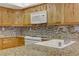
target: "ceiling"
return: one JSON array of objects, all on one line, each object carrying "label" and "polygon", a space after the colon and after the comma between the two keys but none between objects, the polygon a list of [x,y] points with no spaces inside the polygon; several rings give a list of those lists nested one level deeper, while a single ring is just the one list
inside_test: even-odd
[{"label": "ceiling", "polygon": [[30,7],[41,4],[42,3],[0,3],[0,6],[9,8],[16,9],[21,9]]}]

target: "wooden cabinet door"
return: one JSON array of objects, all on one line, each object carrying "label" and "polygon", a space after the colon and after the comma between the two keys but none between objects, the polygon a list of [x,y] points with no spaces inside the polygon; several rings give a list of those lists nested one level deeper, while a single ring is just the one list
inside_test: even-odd
[{"label": "wooden cabinet door", "polygon": [[0,20],[1,18],[0,23],[1,21],[0,25],[3,26],[23,26],[23,15],[21,11],[13,10],[14,9],[1,8],[0,11],[1,12],[0,15]]},{"label": "wooden cabinet door", "polygon": [[14,11],[13,9],[9,9],[0,7],[0,26],[13,26],[15,20],[15,16]]},{"label": "wooden cabinet door", "polygon": [[47,8],[48,16],[48,25],[53,25],[54,24],[56,19],[55,20],[56,16],[56,5],[54,4],[47,4]]},{"label": "wooden cabinet door", "polygon": [[62,25],[64,22],[64,4],[62,3],[58,3],[54,5],[56,5],[56,13],[55,24],[60,25]]},{"label": "wooden cabinet door", "polygon": [[[2,25],[5,26],[23,26],[23,15],[21,11],[11,10],[13,9],[7,9],[9,10],[4,9],[2,13],[2,23],[3,21]],[[5,18],[5,16],[6,16],[6,17]]]},{"label": "wooden cabinet door", "polygon": [[2,26],[8,26],[9,24],[8,12],[6,11],[9,11],[5,8],[1,8],[1,12],[2,22]]},{"label": "wooden cabinet door", "polygon": [[64,18],[64,4],[49,4],[47,5],[48,17],[48,25],[54,25],[59,24],[57,25],[63,24]]},{"label": "wooden cabinet door", "polygon": [[5,48],[9,48],[17,46],[17,43],[16,38],[3,38],[3,50]]},{"label": "wooden cabinet door", "polygon": [[17,46],[21,46],[24,45],[24,38],[22,37],[18,37],[16,38],[17,42]]},{"label": "wooden cabinet door", "polygon": [[24,12],[24,16],[23,20],[24,26],[28,26],[31,25],[31,17],[30,13]]},{"label": "wooden cabinet door", "polygon": [[0,26],[2,26],[2,9],[0,7]]},{"label": "wooden cabinet door", "polygon": [[23,13],[23,17],[24,15],[23,20],[24,26],[30,26],[31,24],[31,12],[34,10],[30,8],[31,9],[27,9],[23,10],[24,12]]},{"label": "wooden cabinet door", "polygon": [[6,9],[2,8],[1,14],[2,22],[2,26],[13,26],[15,21],[15,18],[14,15],[15,17],[14,10],[10,9]]},{"label": "wooden cabinet door", "polygon": [[75,24],[79,24],[79,4],[78,3],[74,3],[74,20]]},{"label": "wooden cabinet door", "polygon": [[8,15],[7,13],[8,17],[8,26],[14,26],[15,20],[15,15],[14,10],[8,10]]},{"label": "wooden cabinet door", "polygon": [[74,9],[74,4],[72,3],[67,3],[69,4],[64,4],[64,24],[68,24],[66,25],[70,24],[74,24],[75,20],[74,19],[74,11],[73,13]]},{"label": "wooden cabinet door", "polygon": [[19,11],[15,11],[15,22],[14,26],[23,26],[23,12]]},{"label": "wooden cabinet door", "polygon": [[[10,38],[2,38],[3,42],[2,41],[3,46],[2,44],[3,49],[8,48],[19,46],[24,45],[24,38],[18,37],[10,37],[12,38],[8,37]],[[0,44],[1,44],[1,43],[0,42]]]}]

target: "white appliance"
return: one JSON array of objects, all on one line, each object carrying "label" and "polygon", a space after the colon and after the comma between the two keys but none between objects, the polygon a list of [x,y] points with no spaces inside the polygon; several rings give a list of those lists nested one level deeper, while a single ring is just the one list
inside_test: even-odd
[{"label": "white appliance", "polygon": [[47,23],[47,11],[39,11],[37,12],[33,12],[31,15],[31,24],[36,24]]},{"label": "white appliance", "polygon": [[41,37],[37,37],[25,36],[25,45],[29,44],[38,43],[36,42],[41,42],[42,38]]}]

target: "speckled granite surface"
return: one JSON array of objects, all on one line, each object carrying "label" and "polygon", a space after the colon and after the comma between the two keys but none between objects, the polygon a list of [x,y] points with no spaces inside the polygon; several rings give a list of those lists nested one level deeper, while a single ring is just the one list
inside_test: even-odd
[{"label": "speckled granite surface", "polygon": [[78,39],[76,40],[77,39],[73,39],[77,42],[69,46],[62,49],[53,48],[49,47],[46,47],[38,45],[30,45],[31,48],[35,50],[40,51],[46,53],[46,55],[51,56],[79,56],[79,40]]},{"label": "speckled granite surface", "polygon": [[53,48],[41,46],[32,44],[31,45],[21,46],[13,48],[6,49],[2,50],[0,50],[0,56],[79,56],[79,40],[78,39],[76,40],[77,39],[73,39],[77,42],[69,46],[62,49]]},{"label": "speckled granite surface", "polygon": [[39,51],[27,48],[24,46],[20,46],[18,47],[12,48],[1,50],[0,51],[0,56],[42,56],[46,55],[46,53]]}]

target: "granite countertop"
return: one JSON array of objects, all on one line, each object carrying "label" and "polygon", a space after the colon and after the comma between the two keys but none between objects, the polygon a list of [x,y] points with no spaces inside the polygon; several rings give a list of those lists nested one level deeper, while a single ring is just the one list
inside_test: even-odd
[{"label": "granite countertop", "polygon": [[[76,43],[73,44],[67,47],[61,49],[57,48],[50,47],[41,45],[33,44],[26,45],[26,48],[34,50],[39,51],[46,54],[46,55],[50,56],[54,55],[52,56],[58,56],[69,55],[75,55],[76,54],[78,50],[75,50],[78,48],[75,48],[76,44]],[[78,40],[78,42],[79,42],[79,41]],[[78,46],[78,45],[77,44],[77,46]],[[75,54],[73,54],[73,53],[74,53]]]},{"label": "granite countertop", "polygon": [[40,45],[34,44],[30,44],[26,46],[26,48],[34,50],[41,51],[42,53],[46,53],[46,54],[51,56],[52,55],[56,55],[54,56],[58,55],[62,55],[61,51],[64,49],[60,49],[51,47]]}]

